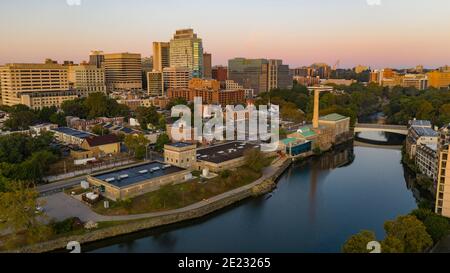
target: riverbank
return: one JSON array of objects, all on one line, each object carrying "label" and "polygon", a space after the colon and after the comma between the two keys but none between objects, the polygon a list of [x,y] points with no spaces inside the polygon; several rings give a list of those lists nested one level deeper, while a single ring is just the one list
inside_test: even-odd
[{"label": "riverbank", "polygon": [[263,176],[253,183],[220,195],[214,197],[209,200],[194,204],[185,208],[157,214],[152,218],[149,213],[144,219],[139,219],[138,214],[128,221],[120,222],[122,218],[118,217],[116,223],[106,223],[105,227],[82,234],[62,237],[51,241],[41,243],[34,245],[21,248],[12,252],[23,253],[36,253],[49,252],[64,249],[68,242],[75,241],[84,244],[98,241],[154,228],[196,219],[203,217],[232,205],[245,199],[265,194],[271,191],[275,188],[277,179],[281,176],[292,163],[290,159],[285,158],[278,161],[268,168]]}]

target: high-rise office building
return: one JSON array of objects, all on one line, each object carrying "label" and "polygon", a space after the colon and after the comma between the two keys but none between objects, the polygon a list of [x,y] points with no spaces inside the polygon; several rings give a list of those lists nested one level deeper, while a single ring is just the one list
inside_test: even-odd
[{"label": "high-rise office building", "polygon": [[228,79],[232,80],[242,86],[246,89],[253,89],[256,95],[268,91],[268,74],[267,67],[268,61],[265,59],[254,59],[237,58],[229,60],[228,71]]},{"label": "high-rise office building", "polygon": [[89,94],[101,92],[102,93],[106,93],[106,86],[105,73],[104,68],[98,68],[97,66],[88,64],[81,64],[79,65],[74,65],[68,66],[68,77],[69,85],[70,89],[75,90],[83,97],[89,96]]},{"label": "high-rise office building", "polygon": [[269,63],[267,64],[268,68],[268,89],[269,91],[275,89],[288,89],[292,88],[293,83],[293,79],[290,75],[290,70],[288,65],[283,65],[283,64],[282,60],[269,60]]},{"label": "high-rise office building", "polygon": [[89,58],[89,64],[92,65],[96,66],[97,68],[101,68],[103,65],[105,57],[104,56],[104,52],[102,51],[91,51]]},{"label": "high-rise office building", "polygon": [[314,77],[315,71],[313,68],[304,66],[304,67],[293,68],[291,73],[293,77]]},{"label": "high-rise office building", "polygon": [[424,90],[428,88],[428,79],[426,75],[422,74],[407,74],[401,77],[401,86],[404,87],[413,87],[419,90]]},{"label": "high-rise office building", "polygon": [[203,77],[203,48],[202,39],[198,38],[197,34],[194,33],[193,29],[184,29],[182,30],[177,30],[173,38],[170,42],[170,66],[178,68],[188,68],[191,72],[193,77],[199,78]]},{"label": "high-rise office building", "polygon": [[105,59],[104,63],[107,87],[108,91],[123,91],[142,90],[142,62],[140,54],[124,53],[115,53],[113,54],[105,54]]},{"label": "high-rise office building", "polygon": [[164,68],[163,73],[164,90],[166,91],[169,89],[188,88],[189,82],[192,78],[192,74],[190,70],[188,68],[178,67],[171,67],[169,68]]},{"label": "high-rise office building", "polygon": [[13,106],[19,104],[23,104],[34,109],[40,109],[44,107],[49,107],[54,106],[59,107],[63,101],[74,99],[78,97],[77,92],[69,90],[68,71],[68,67],[58,64],[53,61],[47,61],[43,64],[10,64],[0,67],[0,77],[2,104],[9,106]]},{"label": "high-rise office building", "polygon": [[153,96],[164,96],[165,94],[164,89],[163,72],[154,70],[156,71],[148,72],[147,75],[147,85],[148,95]]},{"label": "high-rise office building", "polygon": [[166,42],[154,42],[153,45],[153,70],[162,72],[164,68],[169,67],[170,67],[170,43]]},{"label": "high-rise office building", "polygon": [[146,90],[148,89],[148,73],[153,71],[153,57],[144,57],[146,58],[142,58],[142,79],[143,89]]},{"label": "high-rise office building", "polygon": [[449,89],[450,87],[450,70],[440,69],[443,71],[434,71],[427,74],[428,78],[428,85],[435,88],[440,89]]},{"label": "high-rise office building", "polygon": [[208,53],[204,53],[203,56],[203,69],[204,73],[203,77],[206,79],[212,79],[212,54]]},{"label": "high-rise office building", "polygon": [[212,69],[212,78],[219,81],[223,82],[228,80],[228,68],[224,66],[214,66]]},{"label": "high-rise office building", "polygon": [[324,63],[316,63],[311,65],[311,66],[315,71],[315,75],[313,76],[318,76],[322,79],[329,79],[331,76],[331,72],[332,70],[330,66]]}]

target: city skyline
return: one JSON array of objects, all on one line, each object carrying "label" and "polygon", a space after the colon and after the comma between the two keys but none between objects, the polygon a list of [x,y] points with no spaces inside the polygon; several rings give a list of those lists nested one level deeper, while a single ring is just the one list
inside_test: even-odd
[{"label": "city skyline", "polygon": [[[292,67],[307,65],[317,62],[325,62],[332,65],[339,60],[342,68],[348,68],[361,64],[377,68],[389,67],[404,68],[422,64],[428,69],[446,65],[450,57],[450,37],[443,34],[450,24],[444,15],[450,4],[439,1],[439,5],[432,5],[438,0],[426,1],[387,0],[383,1],[349,0],[338,1],[323,0],[313,4],[308,1],[275,1],[271,0],[255,1],[216,3],[201,0],[195,1],[195,5],[176,0],[159,2],[137,0],[127,1],[112,0],[105,4],[105,0],[90,1],[82,0],[80,5],[70,5],[64,0],[53,0],[33,1],[17,0],[0,2],[0,30],[8,39],[0,45],[0,63],[41,62],[48,57],[59,61],[68,60],[80,62],[88,59],[90,50],[102,50],[108,53],[119,52],[141,53],[143,57],[152,56],[152,43],[156,41],[169,41],[176,29],[191,28],[203,39],[204,49],[212,54],[213,65],[226,65],[228,60],[236,57],[282,59]],[[433,16],[423,15],[422,10],[429,10]],[[258,12],[251,13],[258,3]]]}]

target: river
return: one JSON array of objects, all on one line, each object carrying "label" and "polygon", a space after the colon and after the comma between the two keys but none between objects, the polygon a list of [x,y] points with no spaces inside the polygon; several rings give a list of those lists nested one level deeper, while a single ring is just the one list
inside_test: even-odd
[{"label": "river", "polygon": [[[343,244],[348,237],[364,229],[375,231],[379,240],[384,237],[383,223],[386,221],[408,213],[417,207],[416,200],[406,181],[401,163],[401,151],[394,149],[355,147],[351,144],[343,146],[318,158],[295,164],[280,178],[278,187],[274,193],[255,199],[250,199],[201,220],[174,225],[92,244],[87,246],[87,251],[101,253],[178,253],[231,252],[246,253],[250,252],[277,253],[318,253],[340,252]],[[381,141],[388,139],[381,133],[360,134],[360,137]]]}]

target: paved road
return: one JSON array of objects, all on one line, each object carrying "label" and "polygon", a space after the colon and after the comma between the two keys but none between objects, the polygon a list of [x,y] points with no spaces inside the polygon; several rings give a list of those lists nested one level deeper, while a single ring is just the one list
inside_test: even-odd
[{"label": "paved road", "polygon": [[[57,182],[50,183],[45,185],[37,186],[37,190],[40,194],[40,196],[46,196],[62,192],[66,189],[70,188],[76,185],[78,185],[83,181],[87,179],[87,176],[92,174],[85,174],[75,177]],[[107,172],[115,169],[133,165],[140,162],[130,161],[128,162],[124,162],[120,165],[118,164],[107,166],[97,170],[93,175],[98,173]]]},{"label": "paved road", "polygon": [[237,189],[230,191],[214,197],[208,200],[193,204],[189,206],[180,209],[163,212],[134,215],[114,216],[106,216],[100,215],[94,212],[85,204],[61,192],[47,196],[42,197],[41,200],[45,201],[46,205],[44,206],[45,212],[50,218],[53,218],[58,221],[64,220],[71,217],[79,217],[83,222],[92,221],[96,222],[113,221],[126,221],[143,219],[174,214],[200,208],[219,200],[233,195],[238,192],[250,189],[270,177],[279,169],[271,165],[263,171],[263,176],[255,182]]},{"label": "paved road", "polygon": [[38,185],[37,190],[41,196],[46,196],[62,192],[66,189],[70,188],[81,183],[81,181],[86,180],[87,176],[83,176],[75,178],[74,178],[67,180],[61,181],[39,186]]}]

